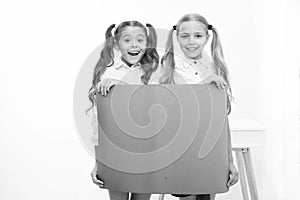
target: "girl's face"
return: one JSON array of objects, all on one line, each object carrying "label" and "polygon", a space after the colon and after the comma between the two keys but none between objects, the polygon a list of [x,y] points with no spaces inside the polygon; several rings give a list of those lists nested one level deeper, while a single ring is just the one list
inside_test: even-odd
[{"label": "girl's face", "polygon": [[143,56],[145,52],[147,43],[147,37],[145,32],[143,28],[139,27],[134,27],[129,26],[125,27],[121,34],[120,38],[118,42],[118,47],[121,52],[122,56],[127,62],[131,64],[135,64],[139,62]]},{"label": "girl's face", "polygon": [[209,34],[208,36],[205,26],[205,25],[200,22],[194,21],[187,21],[189,22],[184,22],[180,25],[177,36],[177,39],[184,54],[187,58],[194,59],[199,59],[202,57],[202,53],[203,49],[207,42],[209,38]]}]

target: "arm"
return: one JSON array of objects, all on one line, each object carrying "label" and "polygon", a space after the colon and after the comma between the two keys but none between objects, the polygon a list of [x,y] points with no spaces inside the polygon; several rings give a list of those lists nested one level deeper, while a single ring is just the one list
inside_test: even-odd
[{"label": "arm", "polygon": [[231,134],[229,125],[228,118],[225,120],[227,121],[227,125],[228,139],[228,155],[229,163],[233,163],[232,148],[231,138]]},{"label": "arm", "polygon": [[118,84],[122,84],[124,85],[129,84],[123,81],[110,78],[105,78],[107,79],[102,79],[97,85],[97,89],[99,93],[100,91],[102,95],[106,96],[109,91],[110,91],[111,87]]},{"label": "arm", "polygon": [[96,154],[98,150],[98,126],[97,111],[96,104],[93,108],[91,126],[92,124],[93,134],[91,138],[93,145],[94,143],[94,148],[95,164],[91,172],[91,175],[93,183],[99,186],[99,187],[103,187],[104,183],[103,181],[98,179],[97,174],[98,171],[97,166],[97,159]]},{"label": "arm", "polygon": [[229,179],[227,183],[228,188],[229,187],[233,185],[238,182],[238,172],[233,162],[232,150],[231,135],[228,119],[226,116],[227,131],[228,135],[228,153],[229,169]]},{"label": "arm", "polygon": [[226,83],[223,78],[213,73],[212,72],[209,76],[199,83],[204,84],[211,84],[211,83],[215,84],[217,88],[222,89],[224,89],[227,84]]},{"label": "arm", "polygon": [[[97,146],[98,144],[98,125],[97,114],[97,110],[96,105],[94,105],[91,111],[92,111],[91,118],[92,134],[91,140],[93,144],[93,145]],[[95,152],[96,154],[96,151]]]},{"label": "arm", "polygon": [[[95,155],[95,164],[91,172],[91,175],[93,183],[99,186],[99,187],[103,187],[104,183],[101,179],[99,179],[97,175],[98,170],[97,163],[97,159]],[[99,146],[95,146],[95,154],[96,154],[98,147]]]}]

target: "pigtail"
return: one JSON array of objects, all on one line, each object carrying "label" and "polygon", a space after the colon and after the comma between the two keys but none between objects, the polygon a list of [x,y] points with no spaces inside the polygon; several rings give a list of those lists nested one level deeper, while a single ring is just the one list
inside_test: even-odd
[{"label": "pigtail", "polygon": [[157,34],[153,26],[152,25],[147,23],[146,26],[149,30],[148,39],[148,48],[152,48],[156,49],[157,45]]},{"label": "pigtail", "polygon": [[86,114],[95,104],[96,86],[99,81],[100,83],[100,78],[105,71],[107,67],[112,66],[114,62],[114,53],[113,49],[114,45],[114,38],[112,34],[112,30],[115,26],[115,24],[111,24],[106,31],[105,35],[106,41],[105,39],[105,44],[102,50],[101,49],[100,57],[94,69],[93,76],[92,85],[89,91],[88,97],[91,103],[91,106],[86,110]]},{"label": "pigtail", "polygon": [[149,30],[147,36],[147,46],[146,51],[143,57],[140,62],[141,62],[141,64],[145,73],[141,76],[141,80],[145,85],[149,83],[148,82],[153,72],[157,69],[159,62],[159,56],[156,49],[157,45],[157,36],[156,32],[154,28],[151,24],[146,24],[146,26],[148,29]]},{"label": "pigtail", "polygon": [[[168,38],[165,48],[165,53],[161,60],[161,62],[163,73],[161,77],[159,82],[162,84],[169,84],[174,83],[174,77],[175,64],[174,53],[173,36],[174,28],[173,28],[169,31]],[[175,25],[174,27],[176,28]]]},{"label": "pigtail", "polygon": [[219,35],[215,27],[213,27],[210,25],[209,29],[212,30],[213,34],[213,38],[211,44],[211,52],[214,64],[215,69],[217,74],[222,77],[225,81],[228,87],[227,96],[227,114],[230,114],[231,110],[231,101],[233,100],[231,88],[229,81],[229,75],[227,66],[224,60],[224,57],[222,48],[220,40]]}]

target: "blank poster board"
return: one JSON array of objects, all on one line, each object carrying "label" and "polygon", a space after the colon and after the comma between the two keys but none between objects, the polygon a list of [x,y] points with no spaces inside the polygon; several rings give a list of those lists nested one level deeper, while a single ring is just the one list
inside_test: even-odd
[{"label": "blank poster board", "polygon": [[228,169],[228,122],[226,112],[226,91],[217,89],[214,85],[150,85],[146,86],[130,85],[118,85],[113,87],[107,96],[97,95],[97,104],[99,128],[98,139],[99,144],[96,154],[98,170],[98,175],[104,182],[104,188],[117,191],[140,193],[192,194],[219,193],[228,191],[227,183],[229,174]]}]

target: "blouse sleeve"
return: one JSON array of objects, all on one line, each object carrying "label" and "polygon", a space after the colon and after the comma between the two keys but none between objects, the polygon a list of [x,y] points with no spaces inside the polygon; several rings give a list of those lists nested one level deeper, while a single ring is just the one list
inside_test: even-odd
[{"label": "blouse sleeve", "polygon": [[92,110],[92,120],[91,118],[92,133],[91,140],[94,145],[97,146],[98,144],[98,126],[97,113],[97,109],[95,105]]},{"label": "blouse sleeve", "polygon": [[161,66],[159,65],[156,71],[153,72],[148,82],[149,85],[160,84],[159,81],[159,80],[162,75],[162,73]]},{"label": "blouse sleeve", "polygon": [[107,78],[107,73],[106,72],[107,70],[101,75],[100,80],[103,80]]}]

